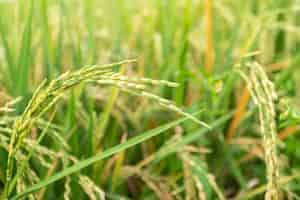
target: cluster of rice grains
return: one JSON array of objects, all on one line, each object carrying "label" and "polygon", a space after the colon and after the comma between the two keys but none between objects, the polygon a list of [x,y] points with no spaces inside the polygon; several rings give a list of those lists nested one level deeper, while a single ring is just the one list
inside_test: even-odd
[{"label": "cluster of rice grains", "polygon": [[[37,160],[38,160],[40,165],[49,170],[53,168],[52,162],[60,160],[64,163],[75,163],[79,161],[76,158],[70,155],[62,149],[55,151],[44,146],[37,144],[40,143],[33,138],[24,138],[24,145],[20,146],[20,149],[14,153],[14,158],[18,165],[18,172],[22,171],[19,177],[11,181],[10,187],[6,187],[8,192],[10,192],[14,186],[17,193],[24,191],[28,186],[38,183],[41,180],[37,173],[29,166],[23,166],[24,162],[28,162],[29,154]],[[13,100],[8,102],[2,107],[0,107],[1,114],[0,117],[0,146],[4,149],[9,152],[10,135],[14,132],[10,127],[11,122],[15,120],[15,117],[8,117],[8,113],[14,112],[13,106],[21,99],[19,98]],[[82,187],[84,192],[93,199],[97,199],[94,197],[99,195],[100,199],[104,199],[104,193],[99,187],[94,184],[92,180],[85,176],[80,174],[78,174],[79,185]],[[71,187],[70,189],[71,178],[66,176],[65,186],[64,199],[70,199]],[[51,134],[55,133],[54,127],[41,127],[42,129],[46,130]],[[40,193],[36,194],[29,194],[26,199],[37,199],[37,197],[40,197]],[[37,121],[37,126],[41,126],[41,122]],[[61,138],[58,142],[63,142]],[[64,164],[64,168],[68,166]],[[64,146],[66,144],[61,144]],[[21,168],[26,167],[23,169]]]},{"label": "cluster of rice grains", "polygon": [[[9,195],[9,185],[12,180],[15,159],[23,147],[22,145],[27,141],[26,137],[31,131],[34,125],[40,120],[44,113],[48,111],[65,93],[69,89],[74,87],[82,83],[92,83],[102,85],[109,85],[120,88],[121,90],[132,94],[150,99],[171,110],[180,113],[196,122],[206,126],[205,124],[193,116],[186,113],[177,107],[170,101],[155,95],[147,91],[147,88],[154,86],[160,86],[177,87],[176,83],[160,80],[154,80],[146,78],[129,78],[114,71],[114,67],[134,62],[133,60],[126,60],[124,61],[102,66],[96,66],[98,65],[84,67],[74,72],[66,72],[48,83],[45,79],[36,90],[23,113],[14,120],[14,124],[12,126],[9,142],[7,167],[6,174],[6,182],[4,194],[7,196]],[[80,182],[83,186],[87,181],[87,179],[81,177]],[[67,190],[65,196],[67,196],[69,192]],[[94,190],[97,194],[99,190]],[[71,181],[67,181],[67,185]]]},{"label": "cluster of rice grains", "polygon": [[267,190],[265,196],[265,200],[277,200],[281,199],[281,194],[278,182],[280,174],[277,151],[277,139],[276,128],[275,115],[274,101],[277,97],[273,84],[268,78],[262,66],[255,62],[253,63],[245,63],[243,70],[239,65],[237,70],[243,78],[247,83],[249,91],[253,99],[254,103],[258,106],[259,112],[260,127],[263,139],[263,145],[265,153],[265,158],[267,174]]}]

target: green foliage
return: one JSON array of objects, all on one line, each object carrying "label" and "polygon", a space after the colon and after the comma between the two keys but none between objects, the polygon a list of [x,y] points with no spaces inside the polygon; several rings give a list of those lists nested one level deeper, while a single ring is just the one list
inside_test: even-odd
[{"label": "green foliage", "polygon": [[[2,199],[140,199],[264,199],[289,199],[299,199],[299,168],[300,158],[298,137],[300,118],[300,83],[299,0],[232,1],[226,0],[213,1],[189,0],[114,0],[108,1],[86,0],[0,0],[0,191]],[[273,198],[263,195],[273,187],[270,182],[274,183],[280,192]],[[243,80],[236,71],[236,66],[240,66]],[[270,97],[270,91],[278,96],[276,100]],[[246,84],[251,86],[247,91]]]}]

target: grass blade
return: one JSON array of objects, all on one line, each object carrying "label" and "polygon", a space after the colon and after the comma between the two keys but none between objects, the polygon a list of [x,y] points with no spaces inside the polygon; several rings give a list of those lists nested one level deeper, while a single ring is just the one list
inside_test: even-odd
[{"label": "grass blade", "polygon": [[16,94],[14,95],[25,95],[28,91],[28,80],[30,60],[31,56],[30,57],[31,51],[32,34],[32,30],[33,10],[33,0],[31,0],[30,3],[29,13],[28,16],[23,34],[22,39],[21,49],[18,62],[18,67],[19,71],[18,78]]}]

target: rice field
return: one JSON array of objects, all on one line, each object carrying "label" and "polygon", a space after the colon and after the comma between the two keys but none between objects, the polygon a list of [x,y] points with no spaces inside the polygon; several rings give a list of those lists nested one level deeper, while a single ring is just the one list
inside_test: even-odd
[{"label": "rice field", "polygon": [[300,99],[300,0],[257,0],[245,1],[223,0],[68,0],[0,0],[0,200],[57,200],[128,200],[133,199],[158,200],[261,200],[295,200],[300,199]]}]

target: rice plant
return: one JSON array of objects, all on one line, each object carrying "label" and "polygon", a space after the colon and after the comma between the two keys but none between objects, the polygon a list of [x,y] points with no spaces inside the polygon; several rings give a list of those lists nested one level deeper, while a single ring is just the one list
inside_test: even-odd
[{"label": "rice plant", "polygon": [[[263,136],[263,143],[267,173],[268,184],[265,199],[269,200],[274,199],[280,199],[280,190],[278,182],[280,175],[279,164],[278,164],[277,141],[276,127],[275,116],[276,116],[274,102],[278,96],[274,90],[274,86],[272,82],[268,78],[262,67],[257,63],[249,64],[251,63],[246,63],[246,67],[249,69],[245,72],[241,71],[240,72],[243,77],[247,82],[249,90],[254,101],[258,106],[259,110],[260,126],[261,132]],[[245,75],[249,73],[249,76]]]},{"label": "rice plant", "polygon": [[300,13],[299,0],[268,0],[262,1],[202,0],[113,0],[109,1],[97,0],[0,0],[0,200],[35,199],[41,200],[64,199],[93,199],[164,199],[171,200],[258,199],[275,200],[300,198],[299,181],[299,140],[300,106],[299,102],[300,88],[299,20]]}]

